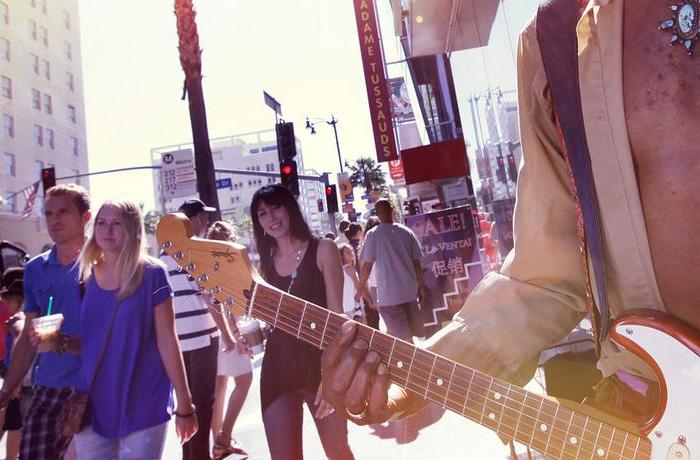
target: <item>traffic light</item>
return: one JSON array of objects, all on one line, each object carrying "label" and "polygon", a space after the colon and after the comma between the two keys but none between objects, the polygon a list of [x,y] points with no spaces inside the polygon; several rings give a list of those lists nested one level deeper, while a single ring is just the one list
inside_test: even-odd
[{"label": "traffic light", "polygon": [[335,213],[339,211],[338,204],[337,190],[336,185],[326,185],[325,190],[327,208],[327,212],[330,214]]},{"label": "traffic light", "polygon": [[505,161],[503,156],[499,155],[497,158],[497,179],[501,182],[506,183],[507,181],[505,166]]},{"label": "traffic light", "polygon": [[280,166],[281,184],[289,190],[295,197],[299,197],[299,181],[297,171],[297,163],[293,160],[288,160],[280,162]]},{"label": "traffic light", "polygon": [[514,182],[517,182],[518,170],[514,155],[511,153],[512,154],[508,154],[507,158],[508,164],[508,171],[510,179]]},{"label": "traffic light", "polygon": [[50,167],[41,169],[41,179],[43,187],[44,195],[48,189],[56,185],[55,167]]},{"label": "traffic light", "polygon": [[292,160],[297,153],[295,140],[293,123],[289,122],[281,122],[276,125],[276,132],[278,156],[280,162]]}]

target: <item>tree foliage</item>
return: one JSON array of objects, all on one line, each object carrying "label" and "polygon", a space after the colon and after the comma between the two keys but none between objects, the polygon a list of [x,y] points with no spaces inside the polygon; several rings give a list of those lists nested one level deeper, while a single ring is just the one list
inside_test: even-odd
[{"label": "tree foliage", "polygon": [[376,163],[374,159],[367,157],[363,157],[356,159],[352,164],[345,162],[350,171],[350,181],[354,187],[363,187],[368,196],[372,191],[378,191],[383,190],[386,182],[385,175],[380,165]]}]

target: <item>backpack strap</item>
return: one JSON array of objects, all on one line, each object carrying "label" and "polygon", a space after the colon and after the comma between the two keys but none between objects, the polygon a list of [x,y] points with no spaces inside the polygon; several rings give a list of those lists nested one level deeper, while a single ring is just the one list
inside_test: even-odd
[{"label": "backpack strap", "polygon": [[[579,83],[576,26],[583,6],[587,3],[580,0],[546,0],[539,7],[536,20],[538,41],[546,75],[553,102],[558,130],[569,172],[569,176],[576,209],[580,245],[586,276],[586,290],[588,310],[593,326],[594,337],[599,351],[601,341],[607,336],[610,319],[606,290],[606,281],[600,217],[584,123]],[[598,302],[596,307],[589,274],[592,270],[595,280]]]}]

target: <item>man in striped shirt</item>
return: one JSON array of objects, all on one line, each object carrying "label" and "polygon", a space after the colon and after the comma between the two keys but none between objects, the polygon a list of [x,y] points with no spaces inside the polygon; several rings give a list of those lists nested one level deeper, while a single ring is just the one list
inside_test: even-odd
[{"label": "man in striped shirt", "polygon": [[[220,330],[225,334],[230,334],[220,315],[211,312],[197,285],[187,272],[178,270],[178,264],[169,256],[163,252],[160,257],[167,266],[170,282],[173,289],[176,330],[182,352],[189,384],[199,423],[199,431],[183,447],[183,459],[188,460],[209,459],[209,434],[213,409]],[[207,212],[217,211],[196,198],[185,201],[178,209],[190,219],[194,235],[200,237],[206,233],[208,222]]]}]

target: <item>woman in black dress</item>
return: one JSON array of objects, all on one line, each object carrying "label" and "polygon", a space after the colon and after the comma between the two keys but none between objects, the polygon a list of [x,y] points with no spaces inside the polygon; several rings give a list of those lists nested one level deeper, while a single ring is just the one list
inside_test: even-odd
[{"label": "woman in black dress", "polygon": [[[261,375],[261,406],[268,445],[272,460],[303,458],[302,437],[303,403],[307,404],[312,414],[326,455],[330,459],[352,459],[353,455],[348,445],[346,420],[334,413],[332,407],[321,398],[320,385],[321,351],[277,329],[268,337]],[[270,284],[295,296],[338,313],[342,313],[343,272],[337,248],[332,241],[314,238],[293,195],[281,185],[263,186],[254,194],[250,209],[256,245],[260,255],[262,276]]]}]

